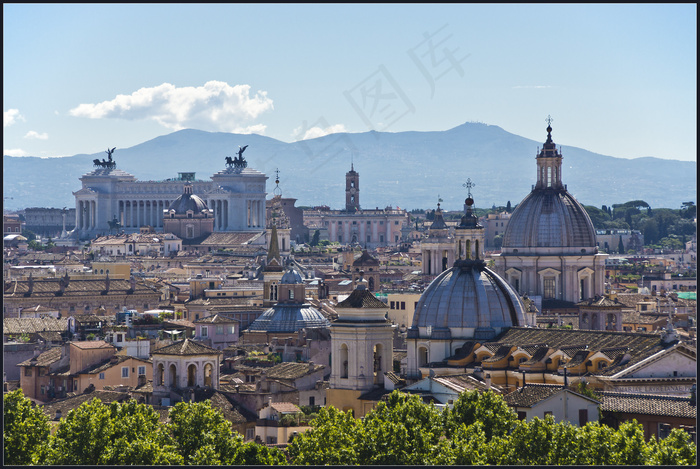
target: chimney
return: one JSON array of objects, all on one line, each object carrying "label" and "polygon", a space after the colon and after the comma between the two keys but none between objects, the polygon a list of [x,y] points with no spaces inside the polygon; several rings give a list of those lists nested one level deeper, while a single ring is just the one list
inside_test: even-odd
[{"label": "chimney", "polygon": [[60,420],[62,416],[62,411],[61,409],[57,409],[55,413],[55,420]]},{"label": "chimney", "polygon": [[487,390],[491,387],[491,377],[489,373],[486,373],[485,375],[485,379],[484,379]]},{"label": "chimney", "polygon": [[139,387],[144,385],[147,383],[147,379],[146,375],[138,375],[137,387],[138,385]]},{"label": "chimney", "polygon": [[315,363],[312,361],[310,361],[309,364],[309,372],[313,372],[315,369]]},{"label": "chimney", "polygon": [[130,289],[132,292],[135,291],[136,284],[136,280],[135,277],[131,276],[130,279]]},{"label": "chimney", "polygon": [[564,367],[564,388],[567,388],[568,386],[568,380],[567,367]]}]

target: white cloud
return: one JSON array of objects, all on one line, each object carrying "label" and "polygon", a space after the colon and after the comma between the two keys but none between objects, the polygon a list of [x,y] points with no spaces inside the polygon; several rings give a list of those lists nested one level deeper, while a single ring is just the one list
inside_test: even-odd
[{"label": "white cloud", "polygon": [[68,112],[73,116],[97,119],[104,118],[120,118],[130,120],[151,119],[170,129],[177,130],[188,128],[233,132],[249,129],[252,133],[260,129],[264,130],[265,126],[260,124],[248,125],[249,122],[265,112],[273,109],[273,102],[263,90],[250,97],[250,85],[232,85],[219,81],[210,81],[199,87],[184,87],[178,88],[167,82],[155,87],[142,88],[129,95],[117,95],[114,99],[95,104],[81,104]]},{"label": "white cloud", "polygon": [[[335,133],[347,132],[347,131],[343,124],[334,124],[336,125],[331,125],[324,128],[316,126],[310,128],[305,131],[301,126],[293,130],[293,136],[298,139],[296,141],[316,138]],[[302,138],[297,138],[303,133]]]},{"label": "white cloud", "polygon": [[18,120],[25,120],[23,116],[19,114],[19,109],[10,109],[3,112],[4,127],[9,127],[7,126],[14,124]]},{"label": "white cloud", "polygon": [[25,138],[33,139],[46,140],[48,139],[48,134],[46,133],[41,133],[41,134],[37,132],[32,130],[27,133],[24,137]]},{"label": "white cloud", "polygon": [[22,157],[27,155],[27,154],[24,150],[20,149],[3,149],[3,155],[14,157]]}]

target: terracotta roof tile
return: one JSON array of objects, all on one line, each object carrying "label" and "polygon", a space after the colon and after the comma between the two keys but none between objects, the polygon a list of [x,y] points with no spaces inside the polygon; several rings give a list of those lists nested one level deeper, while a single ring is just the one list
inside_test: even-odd
[{"label": "terracotta roof tile", "polygon": [[66,318],[57,319],[51,318],[5,318],[3,321],[3,334],[14,334],[46,332],[66,332],[68,329],[68,319]]},{"label": "terracotta roof tile", "polygon": [[214,354],[222,354],[219,350],[214,349],[203,344],[189,339],[184,339],[169,345],[161,348],[152,352],[152,355],[191,355]]},{"label": "terracotta roof tile", "polygon": [[555,385],[535,385],[527,385],[516,390],[504,396],[504,399],[508,405],[520,407],[531,407],[544,400],[564,390],[563,386]]},{"label": "terracotta roof tile", "polygon": [[280,413],[298,413],[302,410],[296,405],[292,403],[286,402],[274,402],[270,404],[271,408]]},{"label": "terracotta roof tile", "polygon": [[60,360],[62,356],[62,347],[54,347],[41,353],[37,356],[19,363],[17,366],[41,366],[43,367],[48,366]]},{"label": "terracotta roof tile", "polygon": [[635,413],[649,415],[684,417],[697,418],[697,407],[690,404],[690,398],[686,397],[672,396],[601,391],[597,392],[601,397],[601,411],[614,412]]}]

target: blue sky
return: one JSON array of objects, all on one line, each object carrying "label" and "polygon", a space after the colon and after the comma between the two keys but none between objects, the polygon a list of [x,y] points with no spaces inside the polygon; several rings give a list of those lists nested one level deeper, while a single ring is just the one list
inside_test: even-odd
[{"label": "blue sky", "polygon": [[46,157],[101,152],[108,147],[126,148],[182,128],[261,134],[288,142],[335,132],[446,130],[472,120],[500,126],[510,132],[539,141],[545,137],[545,118],[551,114],[558,144],[577,146],[606,155],[627,158],[650,156],[696,162],[697,92],[697,38],[696,5],[527,5],[329,4],[273,5],[3,4],[3,146],[5,155]]}]

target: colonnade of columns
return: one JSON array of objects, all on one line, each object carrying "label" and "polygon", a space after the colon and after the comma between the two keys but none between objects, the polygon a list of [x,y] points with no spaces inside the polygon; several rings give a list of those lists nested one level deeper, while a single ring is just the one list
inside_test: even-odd
[{"label": "colonnade of columns", "polygon": [[146,225],[152,226],[155,228],[162,228],[163,224],[163,211],[169,207],[171,201],[167,200],[120,200],[118,203],[118,209],[119,213],[118,218],[123,228],[136,228]]},{"label": "colonnade of columns", "polygon": [[247,200],[246,202],[247,208],[246,213],[247,227],[251,228],[258,227],[264,227],[265,219],[265,200]]},{"label": "colonnade of columns", "polygon": [[219,200],[213,199],[206,202],[209,209],[213,210],[215,219],[214,224],[214,231],[224,231],[228,229],[229,225],[229,204],[228,200]]},{"label": "colonnade of columns", "polygon": [[76,226],[80,230],[89,230],[98,228],[98,213],[96,200],[83,200],[78,202],[76,213]]}]

